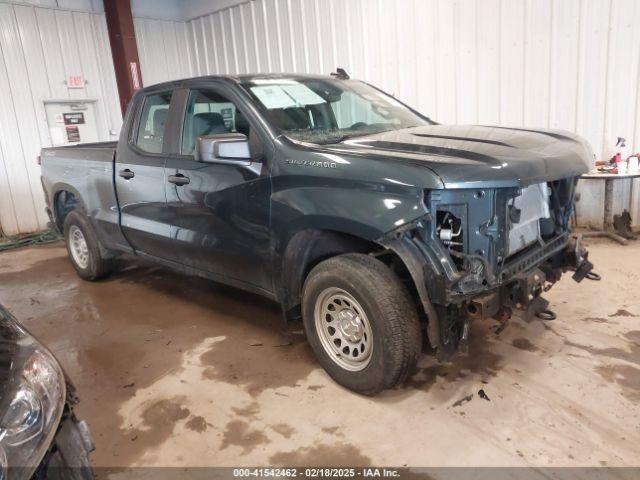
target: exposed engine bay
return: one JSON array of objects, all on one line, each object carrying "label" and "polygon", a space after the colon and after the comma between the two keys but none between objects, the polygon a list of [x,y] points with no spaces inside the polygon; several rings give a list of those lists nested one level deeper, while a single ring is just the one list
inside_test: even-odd
[{"label": "exposed engine bay", "polygon": [[[429,196],[436,214],[436,221],[432,228],[454,263],[459,279],[451,281],[447,302],[443,342],[465,341],[467,319],[494,317],[501,321],[507,320],[514,309],[522,310],[526,318],[546,311],[548,303],[540,297],[556,282],[567,269],[577,269],[574,280],[581,281],[592,267],[578,237],[570,237],[569,223],[576,180],[568,179],[554,182],[533,184],[523,188],[467,191],[445,191]],[[471,295],[480,290],[486,290],[479,295]]]},{"label": "exposed engine bay", "polygon": [[[425,308],[428,324],[429,339],[441,359],[447,358],[465,344],[469,321],[473,319],[494,318],[500,321],[507,321],[515,310],[521,310],[526,319],[546,311],[548,304],[541,296],[568,270],[575,270],[573,279],[580,282],[593,267],[579,237],[571,235],[569,221],[573,207],[576,179],[571,178],[551,182],[534,184],[521,188],[431,190],[425,193],[425,201],[431,214],[408,228],[414,228],[412,241],[431,264],[425,276],[426,289],[420,296],[427,296],[430,305]],[[394,249],[400,254],[397,243]]]},{"label": "exposed engine bay", "polygon": [[512,203],[507,208],[508,215],[510,223],[508,255],[511,255],[529,246],[537,241],[541,234],[541,222],[550,220],[549,198],[550,200],[549,189],[547,183],[540,183],[523,188],[521,194],[513,199]]}]

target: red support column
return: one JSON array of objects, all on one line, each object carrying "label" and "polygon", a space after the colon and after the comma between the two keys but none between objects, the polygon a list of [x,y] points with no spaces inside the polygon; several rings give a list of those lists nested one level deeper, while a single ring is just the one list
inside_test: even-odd
[{"label": "red support column", "polygon": [[136,90],[142,88],[142,78],[140,73],[139,60],[131,9],[130,0],[104,0],[104,6],[117,84],[119,93],[121,109],[124,116],[128,104]]}]

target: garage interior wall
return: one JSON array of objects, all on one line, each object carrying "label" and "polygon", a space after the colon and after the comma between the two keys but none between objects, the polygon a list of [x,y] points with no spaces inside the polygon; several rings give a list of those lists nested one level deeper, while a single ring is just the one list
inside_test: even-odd
[{"label": "garage interior wall", "polygon": [[[40,169],[36,159],[41,147],[52,145],[45,112],[44,101],[54,99],[94,99],[99,141],[117,140],[122,122],[112,57],[102,2],[94,0],[42,0],[30,2],[6,2],[0,1],[0,233],[11,235],[45,229],[48,221],[40,179]],[[186,39],[186,25],[185,21],[150,20],[134,18],[139,49],[147,56],[142,81],[147,85],[176,77],[189,76],[188,56],[180,53]],[[82,75],[86,82],[85,88],[69,89],[65,83],[69,75]],[[151,52],[146,48],[149,43],[155,44]],[[150,21],[158,30],[147,28]]]},{"label": "garage interior wall", "polygon": [[[117,138],[108,132],[118,133],[121,121],[112,60],[104,15],[94,13],[16,4],[0,3],[0,225],[4,233],[8,235],[45,229],[48,221],[40,179],[40,169],[36,160],[42,145],[50,145],[49,131],[45,114],[44,99],[96,99],[96,121],[103,140]],[[69,89],[65,83],[68,75],[84,75],[86,86],[82,89]]]},{"label": "garage interior wall", "polygon": [[[340,65],[353,77],[363,79],[386,90],[440,123],[477,124],[538,127],[571,130],[588,138],[598,158],[602,158],[618,136],[625,137],[635,153],[640,151],[640,0],[253,0],[189,20],[188,25],[192,38],[196,73],[301,72],[328,74]],[[581,199],[577,207],[579,224],[602,225],[604,187],[602,181],[581,181]],[[632,203],[630,180],[616,181],[614,211],[633,205],[633,223],[640,224],[640,181],[635,181]]]},{"label": "garage interior wall", "polygon": [[161,20],[145,18],[134,18],[134,25],[142,74],[144,85],[150,85],[165,81],[189,77],[195,75],[189,32],[186,22]]},{"label": "garage interior wall", "polygon": [[[626,138],[633,152],[640,150],[640,2],[631,0],[254,0],[245,2],[229,0],[162,0],[162,9],[149,2],[150,13],[138,14],[132,0],[135,26],[144,85],[192,75],[261,72],[289,72],[328,73],[340,65],[353,76],[381,87],[439,122],[558,128],[578,132],[589,140],[600,159],[618,135]],[[55,5],[89,3],[90,12],[0,2],[0,196],[0,224],[6,234],[32,231],[46,226],[36,156],[41,145],[50,144],[41,99],[77,95],[96,98],[102,140],[113,139],[108,130],[118,131],[121,121],[104,17],[99,0],[38,0]],[[581,182],[582,197],[578,205],[579,224],[599,226],[603,215],[603,184],[598,181]],[[636,181],[631,202],[631,182],[618,181],[615,190],[616,212],[631,203],[634,224],[640,223],[640,181]],[[80,71],[88,81],[85,92],[65,89],[64,78]],[[171,13],[172,18],[157,19],[154,11]]]}]

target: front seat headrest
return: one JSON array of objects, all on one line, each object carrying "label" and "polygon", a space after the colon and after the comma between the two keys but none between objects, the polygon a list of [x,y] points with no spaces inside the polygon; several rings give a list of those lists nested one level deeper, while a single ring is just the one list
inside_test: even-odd
[{"label": "front seat headrest", "polygon": [[212,135],[225,133],[229,133],[229,129],[225,125],[224,119],[221,114],[214,112],[205,112],[194,115],[193,126],[194,138],[207,135]]},{"label": "front seat headrest", "polygon": [[248,121],[244,115],[240,110],[236,110],[235,115],[235,130],[239,133],[241,133],[249,137],[250,133],[250,125]]},{"label": "front seat headrest", "polygon": [[270,113],[277,124],[284,130],[303,130],[311,128],[309,117],[305,109],[297,107],[291,107],[284,109],[274,109],[270,110]]},{"label": "front seat headrest", "polygon": [[153,115],[153,132],[154,137],[163,137],[165,125],[168,113],[168,108],[160,108],[155,111]]}]

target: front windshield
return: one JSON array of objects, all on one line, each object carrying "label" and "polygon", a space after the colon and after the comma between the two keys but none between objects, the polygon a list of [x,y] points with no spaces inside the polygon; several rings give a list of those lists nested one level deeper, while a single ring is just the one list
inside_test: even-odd
[{"label": "front windshield", "polygon": [[272,122],[287,136],[298,141],[319,144],[337,143],[349,138],[387,131],[429,124],[428,120],[416,114],[390,96],[360,81],[333,79],[253,79],[245,84],[255,99],[266,109]]}]

